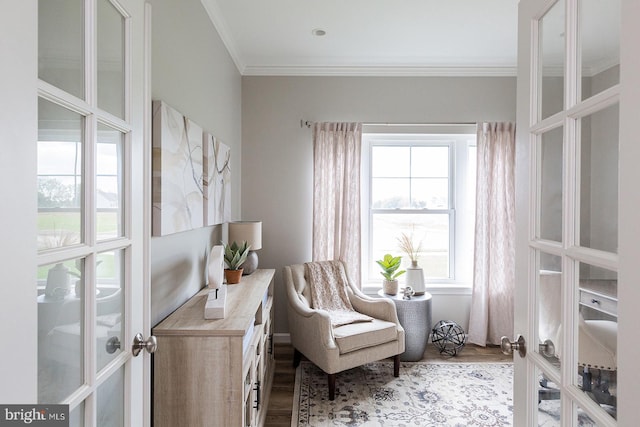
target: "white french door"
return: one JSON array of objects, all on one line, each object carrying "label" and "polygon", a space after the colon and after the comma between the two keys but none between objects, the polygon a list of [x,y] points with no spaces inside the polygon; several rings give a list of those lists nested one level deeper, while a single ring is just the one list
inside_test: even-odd
[{"label": "white french door", "polygon": [[631,218],[640,208],[637,185],[640,180],[637,122],[640,100],[637,89],[640,56],[634,45],[640,34],[634,21],[640,16],[637,2],[625,0],[521,0],[519,7],[518,120],[516,182],[517,206],[515,332],[524,338],[527,351],[515,356],[514,425],[597,425],[602,426],[633,425],[635,421],[633,403],[638,397],[637,359],[639,351],[636,338],[627,334],[640,319],[636,305],[640,272],[636,265],[640,251],[640,230]]},{"label": "white french door", "polygon": [[149,355],[144,351],[135,359],[131,349],[136,333],[148,334],[148,279],[145,243],[148,238],[148,190],[149,161],[144,142],[148,126],[144,100],[148,97],[145,72],[145,7],[143,0],[29,0],[5,10],[6,14],[24,17],[24,30],[11,24],[5,37],[16,40],[21,49],[38,58],[36,62],[15,60],[12,64],[19,71],[13,76],[3,71],[3,78],[27,75],[25,79],[17,78],[18,89],[3,100],[3,111],[13,103],[17,109],[12,118],[24,131],[13,135],[15,144],[20,146],[13,161],[21,165],[21,171],[2,170],[4,182],[15,182],[21,193],[11,201],[16,207],[5,226],[11,227],[12,218],[20,225],[26,250],[16,249],[16,266],[24,271],[3,302],[16,325],[20,325],[29,356],[22,358],[2,355],[10,364],[8,378],[26,378],[14,399],[3,389],[4,402],[28,404],[69,404],[71,426],[141,426],[149,424]]}]

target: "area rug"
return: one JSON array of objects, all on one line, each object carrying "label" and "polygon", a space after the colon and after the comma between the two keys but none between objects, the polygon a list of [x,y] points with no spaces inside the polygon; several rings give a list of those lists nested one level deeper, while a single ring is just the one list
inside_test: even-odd
[{"label": "area rug", "polygon": [[368,364],[339,373],[336,379],[336,395],[334,401],[328,401],[327,376],[310,362],[302,362],[297,369],[291,427],[314,426],[422,426],[426,427],[459,426],[511,426],[513,407],[512,395],[513,363],[459,363],[401,362],[400,378],[393,378],[393,363],[382,361]]}]

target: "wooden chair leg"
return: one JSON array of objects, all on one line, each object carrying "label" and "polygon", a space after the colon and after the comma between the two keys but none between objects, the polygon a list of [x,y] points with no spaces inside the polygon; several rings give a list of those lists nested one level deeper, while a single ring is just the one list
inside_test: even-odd
[{"label": "wooden chair leg", "polygon": [[400,360],[400,356],[399,354],[394,356],[394,377],[399,377]]},{"label": "wooden chair leg", "polygon": [[333,374],[327,374],[328,376],[328,384],[329,396],[329,400],[332,401],[335,399],[335,391],[336,375],[335,373]]},{"label": "wooden chair leg", "polygon": [[298,367],[300,363],[302,355],[298,350],[294,348],[293,363],[293,367]]}]

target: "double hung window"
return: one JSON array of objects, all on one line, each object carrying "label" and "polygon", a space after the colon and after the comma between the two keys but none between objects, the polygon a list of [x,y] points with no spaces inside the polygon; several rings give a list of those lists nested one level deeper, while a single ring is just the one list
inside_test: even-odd
[{"label": "double hung window", "polygon": [[473,257],[473,238],[475,195],[476,134],[395,134],[365,133],[363,137],[363,207],[362,211],[363,237],[363,278],[366,283],[375,286],[381,283],[380,269],[374,260],[382,259],[385,253],[403,257],[403,269],[410,266],[410,260],[400,249],[398,242],[403,233],[412,238],[413,242],[421,248],[418,259],[419,266],[423,268],[428,287],[440,284],[457,284],[470,286]]}]

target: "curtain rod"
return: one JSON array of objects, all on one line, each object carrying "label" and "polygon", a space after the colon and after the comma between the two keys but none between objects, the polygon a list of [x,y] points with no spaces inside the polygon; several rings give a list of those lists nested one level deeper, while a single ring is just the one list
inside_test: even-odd
[{"label": "curtain rod", "polygon": [[[362,123],[363,126],[473,126],[477,125],[477,122],[461,122],[439,123],[401,123],[379,122],[373,122],[369,123]],[[304,127],[311,128],[315,122],[307,120],[300,120],[300,124],[301,128]]]}]

